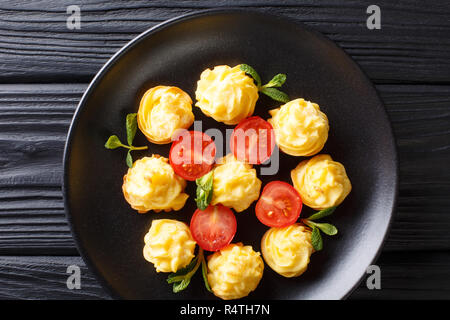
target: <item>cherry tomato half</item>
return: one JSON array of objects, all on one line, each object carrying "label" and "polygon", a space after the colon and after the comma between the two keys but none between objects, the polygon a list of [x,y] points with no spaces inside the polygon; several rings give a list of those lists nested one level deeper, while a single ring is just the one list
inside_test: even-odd
[{"label": "cherry tomato half", "polygon": [[214,141],[207,135],[198,131],[189,131],[185,130],[176,137],[171,147],[169,157],[169,161],[176,174],[189,181],[193,181],[209,172],[213,167],[216,150]]},{"label": "cherry tomato half", "polygon": [[201,248],[207,251],[216,251],[221,249],[230,243],[236,233],[237,225],[235,216],[231,209],[219,204],[215,206],[210,205],[204,210],[197,209],[191,218],[190,227],[191,233],[194,239]]},{"label": "cherry tomato half", "polygon": [[261,164],[269,159],[275,147],[275,137],[273,128],[270,123],[258,116],[254,116],[243,120],[236,126],[231,136],[230,145],[232,151],[236,159],[252,164]]},{"label": "cherry tomato half", "polygon": [[271,181],[263,189],[260,198],[256,204],[255,210],[257,218],[264,224],[270,227],[285,227],[296,222],[300,215],[302,208],[302,201],[300,196],[296,189],[288,183],[281,181]]}]

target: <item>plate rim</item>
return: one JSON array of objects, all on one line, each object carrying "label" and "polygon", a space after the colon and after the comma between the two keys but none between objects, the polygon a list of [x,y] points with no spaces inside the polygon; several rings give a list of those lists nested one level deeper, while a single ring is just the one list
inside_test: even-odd
[{"label": "plate rim", "polygon": [[[295,24],[341,50],[356,68],[364,75],[364,80],[368,86],[372,87],[380,103],[383,115],[388,125],[390,140],[392,142],[394,167],[394,192],[393,196],[392,207],[389,213],[389,219],[381,241],[369,265],[373,264],[378,258],[381,253],[391,229],[394,215],[398,201],[399,170],[398,155],[398,149],[396,141],[396,136],[389,115],[377,89],[366,73],[343,48],[320,32],[291,17],[276,13],[261,12],[255,9],[245,8],[231,8],[221,8],[198,10],[180,15],[161,22],[139,34],[125,44],[105,62],[89,83],[78,103],[73,115],[67,134],[63,155],[63,177],[61,183],[64,207],[64,211],[76,248],[88,269],[110,297],[114,299],[124,299],[101,274],[86,251],[80,244],[80,239],[75,230],[69,206],[69,170],[68,166],[71,156],[73,135],[79,120],[79,115],[86,105],[85,103],[94,90],[103,76],[114,64],[119,59],[136,45],[143,39],[148,36],[174,24],[204,16],[213,16],[219,14],[233,14],[237,13],[244,14],[257,15],[274,19],[280,19]],[[343,300],[349,297],[354,290],[358,287],[363,280],[366,274],[364,272],[350,289],[337,300]]]}]

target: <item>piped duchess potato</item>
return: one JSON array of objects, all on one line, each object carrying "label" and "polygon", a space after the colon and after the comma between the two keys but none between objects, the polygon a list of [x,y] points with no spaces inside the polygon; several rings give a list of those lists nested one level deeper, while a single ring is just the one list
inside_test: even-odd
[{"label": "piped duchess potato", "polygon": [[327,116],[320,110],[319,105],[303,99],[295,99],[285,104],[278,108],[269,111],[272,117],[267,121],[273,125],[278,146],[284,152],[290,155],[297,156],[310,156],[319,152],[324,146],[328,138],[329,125]]},{"label": "piped duchess potato", "polygon": [[309,263],[311,255],[314,251],[311,241],[311,233],[306,227],[297,223],[283,228],[270,228],[264,235],[261,241],[261,248],[264,260],[274,271],[287,278],[299,276],[305,272]]},{"label": "piped duchess potato", "polygon": [[254,201],[258,199],[262,181],[257,177],[256,170],[251,165],[237,160],[231,153],[225,157],[219,160],[214,169],[213,192],[211,204],[221,204],[225,206],[233,208],[236,212],[241,212],[247,209]]},{"label": "piped duchess potato", "polygon": [[194,257],[194,252],[196,245],[189,228],[185,223],[171,219],[157,219],[152,221],[151,227],[144,238],[145,245],[143,251],[144,258],[148,261],[154,264],[157,272],[176,272],[180,269],[185,267],[191,262]]},{"label": "piped duchess potato", "polygon": [[162,211],[181,210],[189,196],[183,191],[186,186],[186,181],[177,175],[169,164],[168,159],[157,155],[152,155],[152,157],[144,157],[134,162],[133,166],[129,169],[123,180],[122,190],[125,198],[132,208],[136,210],[140,213],[145,213],[151,210],[157,212]]},{"label": "piped duchess potato", "polygon": [[208,269],[207,278],[213,293],[218,297],[224,300],[238,299],[246,296],[256,289],[262,277],[264,268],[264,264],[259,252],[255,252],[251,246],[245,246],[240,242],[235,244],[230,244],[218,251],[208,257]]},{"label": "piped duchess potato", "polygon": [[234,67],[230,67],[226,65],[221,65],[213,68],[204,70],[200,76],[200,80],[197,83],[196,97],[197,101],[195,105],[201,109],[204,114],[220,122],[231,125],[239,123],[243,119],[253,114],[258,96],[258,89],[252,78],[248,76],[241,70],[239,65]]},{"label": "piped duchess potato", "polygon": [[291,176],[294,186],[301,196],[306,206],[319,210],[339,205],[347,196],[350,192],[352,187],[344,167],[341,163],[332,160],[331,156],[325,154],[321,154],[307,160],[300,162],[296,168],[291,171]]},{"label": "piped duchess potato", "polygon": [[189,95],[178,87],[170,86],[157,86],[146,91],[141,100],[137,115],[137,119],[139,128],[149,141],[156,144],[165,144],[170,143],[173,135],[179,129],[186,129],[190,127],[194,120],[194,116],[192,112],[192,100]]}]

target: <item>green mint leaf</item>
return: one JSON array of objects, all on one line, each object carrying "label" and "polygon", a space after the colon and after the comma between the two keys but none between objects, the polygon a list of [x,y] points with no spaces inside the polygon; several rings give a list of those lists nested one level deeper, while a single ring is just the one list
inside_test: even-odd
[{"label": "green mint leaf", "polygon": [[176,293],[177,293],[185,289],[186,289],[190,282],[191,278],[186,278],[182,280],[182,281],[174,283],[173,286],[173,292]]},{"label": "green mint leaf", "polygon": [[140,147],[130,146],[129,149],[132,150],[144,150],[148,149],[148,146],[144,146]]},{"label": "green mint leaf", "polygon": [[252,77],[255,81],[257,86],[260,87],[262,83],[261,84],[261,79],[259,75],[254,68],[246,64],[241,64],[240,67],[241,70]]},{"label": "green mint leaf", "polygon": [[207,276],[207,267],[205,259],[203,259],[202,262],[202,274],[204,282],[206,289],[210,292],[212,292],[211,288],[210,288]]},{"label": "green mint leaf", "polygon": [[183,276],[185,276],[192,271],[195,267],[197,263],[198,257],[195,257],[187,266],[181,269],[174,273],[172,273],[168,276],[167,281],[169,283],[179,282],[180,281],[179,278]]},{"label": "green mint leaf", "polygon": [[331,207],[326,209],[325,209],[315,213],[308,218],[306,219],[311,221],[313,220],[317,220],[326,217],[330,215],[334,212],[337,207]]},{"label": "green mint leaf", "polygon": [[203,176],[203,177],[196,179],[197,188],[196,193],[196,198],[195,200],[197,204],[197,207],[201,210],[205,210],[208,206],[212,199],[213,189],[213,171],[210,171],[210,172]]},{"label": "green mint leaf", "polygon": [[133,160],[131,155],[131,151],[130,149],[127,153],[126,159],[126,163],[130,169],[133,165]]},{"label": "green mint leaf", "polygon": [[286,79],[286,75],[284,74],[276,74],[266,85],[262,86],[266,88],[273,87],[280,87],[285,83]]},{"label": "green mint leaf", "polygon": [[262,87],[260,91],[264,94],[268,96],[274,100],[277,101],[285,103],[289,102],[289,98],[287,94],[275,88],[270,88]]},{"label": "green mint leaf", "polygon": [[130,146],[131,146],[135,136],[137,129],[137,113],[131,113],[126,116],[126,125],[127,141],[129,145]]},{"label": "green mint leaf", "polygon": [[315,227],[319,229],[324,233],[330,236],[335,235],[339,232],[338,231],[337,229],[334,225],[327,223],[317,223],[306,220],[305,219],[305,223],[309,226],[313,228]]},{"label": "green mint leaf", "polygon": [[330,236],[336,235],[338,232],[337,228],[333,225],[328,223],[318,223],[317,226],[322,232]]},{"label": "green mint leaf", "polygon": [[110,149],[115,149],[119,147],[124,147],[120,140],[116,135],[111,135],[113,136],[110,136],[108,140],[107,140],[105,144],[105,148]]},{"label": "green mint leaf", "polygon": [[209,203],[207,198],[209,197],[207,195],[202,189],[201,193],[202,194],[195,199],[195,200],[197,204],[198,209],[203,210],[204,210],[208,207]]},{"label": "green mint leaf", "polygon": [[207,207],[208,206],[207,201],[207,195],[205,191],[200,187],[197,186],[196,195],[195,202],[196,200],[197,207],[201,210],[205,210]]},{"label": "green mint leaf", "polygon": [[206,191],[211,190],[213,186],[213,171],[211,170],[210,172],[201,177],[196,180],[196,184]]},{"label": "green mint leaf", "polygon": [[198,269],[200,265],[204,260],[203,250],[200,248],[198,254],[187,266],[168,276],[167,280],[168,284],[173,283],[173,292],[176,293],[185,289],[189,284],[193,275],[195,274]]},{"label": "green mint leaf", "polygon": [[311,243],[315,251],[319,251],[322,250],[323,246],[323,243],[321,235],[319,230],[317,227],[313,227],[312,230],[311,239]]}]

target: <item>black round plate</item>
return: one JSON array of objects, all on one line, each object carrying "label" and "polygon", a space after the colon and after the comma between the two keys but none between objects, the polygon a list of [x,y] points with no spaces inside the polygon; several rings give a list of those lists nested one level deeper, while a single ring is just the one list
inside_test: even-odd
[{"label": "black round plate", "polygon": [[[153,266],[142,257],[143,239],[151,224],[152,219],[171,218],[188,222],[195,209],[195,183],[189,183],[186,191],[191,195],[184,208],[179,212],[137,214],[124,200],[121,187],[127,168],[125,161],[126,150],[106,150],[103,145],[111,134],[116,134],[125,142],[125,115],[137,111],[140,99],[147,89],[157,85],[172,85],[180,87],[193,97],[200,74],[206,68],[224,64],[232,66],[242,63],[252,65],[266,82],[276,73],[287,73],[287,80],[282,89],[293,99],[301,97],[317,103],[329,118],[330,136],[323,151],[345,165],[353,186],[351,194],[328,220],[339,228],[339,235],[324,238],[324,250],[313,254],[308,270],[301,277],[288,279],[277,274],[266,265],[260,286],[247,298],[254,299],[342,299],[359,283],[368,267],[380,251],[390,223],[396,197],[398,175],[395,144],[389,121],[382,104],[373,86],[353,61],[333,43],[322,36],[286,18],[241,10],[221,10],[203,12],[170,20],[143,33],[114,55],[93,80],[82,99],[76,112],[69,133],[64,156],[64,195],[66,212],[79,250],[87,264],[113,296],[132,299],[215,299],[205,288],[199,271],[185,291],[175,294],[165,280],[168,274],[157,274]],[[238,229],[233,242],[242,242],[259,251],[261,238],[267,228],[254,217],[254,205],[244,212],[237,213]],[[272,180],[290,181],[290,171],[303,159],[280,154],[280,172],[275,176],[260,176],[264,184]],[[149,145],[149,151],[133,153],[135,158],[157,153],[167,157],[170,145],[160,146],[148,143],[142,134],[138,132],[134,145]],[[254,113],[264,118],[269,118],[268,110],[281,104],[261,96]],[[203,130],[214,127],[222,129],[231,128],[204,116],[198,108],[194,108],[196,119],[203,121]],[[307,217],[312,211],[305,208],[302,215]]]}]

